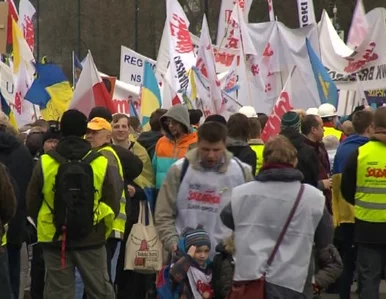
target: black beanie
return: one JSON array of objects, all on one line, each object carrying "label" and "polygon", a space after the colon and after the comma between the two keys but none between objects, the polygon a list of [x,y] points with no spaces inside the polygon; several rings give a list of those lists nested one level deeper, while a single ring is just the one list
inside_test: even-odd
[{"label": "black beanie", "polygon": [[225,126],[227,125],[227,121],[226,120],[222,115],[215,114],[208,116],[205,120],[205,122],[211,122],[209,121],[218,122],[224,124]]},{"label": "black beanie", "polygon": [[86,134],[87,130],[87,119],[85,115],[81,112],[75,109],[70,109],[63,113],[60,124],[60,128],[63,137],[73,136],[82,137]]},{"label": "black beanie", "polygon": [[43,138],[43,144],[48,140],[59,140],[61,139],[61,135],[59,131],[51,130],[50,129],[44,133]]},{"label": "black beanie", "polygon": [[110,124],[113,120],[112,114],[107,108],[99,106],[98,107],[94,107],[90,112],[89,114],[88,121],[91,121],[93,118],[98,117],[102,118],[109,122]]}]

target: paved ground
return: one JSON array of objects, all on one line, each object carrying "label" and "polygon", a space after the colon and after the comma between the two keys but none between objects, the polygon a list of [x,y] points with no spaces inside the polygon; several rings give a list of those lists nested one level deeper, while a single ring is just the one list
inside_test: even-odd
[{"label": "paved ground", "polygon": [[[386,285],[385,281],[382,281],[380,289],[381,290],[381,294],[380,299],[386,299]],[[320,297],[323,299],[339,299],[339,295],[324,294]],[[352,299],[358,299],[359,297],[353,291],[351,298]],[[352,289],[352,290],[356,290],[356,285],[354,285]]]}]

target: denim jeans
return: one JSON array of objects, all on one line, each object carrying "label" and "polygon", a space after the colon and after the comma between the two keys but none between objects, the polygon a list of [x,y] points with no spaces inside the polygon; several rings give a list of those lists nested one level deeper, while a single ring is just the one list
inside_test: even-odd
[{"label": "denim jeans", "polygon": [[358,244],[357,263],[358,268],[359,272],[359,282],[360,286],[359,299],[379,299],[380,297],[379,287],[381,280],[381,275],[385,269],[386,261],[386,245],[378,245],[362,244]]},{"label": "denim jeans", "polygon": [[13,299],[15,298],[12,290],[11,285],[9,273],[9,264],[7,251],[5,247],[1,247],[0,250],[0,290],[1,298],[4,299]]}]

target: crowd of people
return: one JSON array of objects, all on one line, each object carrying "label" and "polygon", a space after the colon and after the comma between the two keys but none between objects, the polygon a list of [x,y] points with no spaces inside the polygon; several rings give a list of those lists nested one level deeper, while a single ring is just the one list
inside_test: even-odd
[{"label": "crowd of people", "polygon": [[[0,113],[0,268],[0,294],[2,299],[21,299],[28,295],[32,299],[165,298],[165,286],[172,298],[194,299],[201,298],[257,298],[262,286],[267,299],[314,298],[324,292],[337,293],[341,299],[351,298],[351,288],[356,275],[359,297],[365,299],[379,298],[379,286],[386,260],[385,241],[382,230],[386,224],[385,169],[386,159],[382,152],[386,147],[386,108],[357,107],[351,115],[338,117],[334,106],[327,104],[306,110],[292,110],[282,116],[280,134],[264,142],[260,135],[268,120],[267,114],[256,113],[254,107],[244,106],[227,120],[221,115],[204,116],[200,110],[189,110],[179,103],[169,109],[158,109],[150,116],[150,131],[142,131],[139,119],[125,114],[113,114],[104,107],[94,107],[88,116],[77,110],[67,110],[59,121],[41,120],[15,131],[4,113]],[[126,245],[133,227],[138,221],[143,202],[148,203],[163,250],[163,268],[157,273],[145,273],[125,269]],[[160,277],[166,278],[160,291]]]}]

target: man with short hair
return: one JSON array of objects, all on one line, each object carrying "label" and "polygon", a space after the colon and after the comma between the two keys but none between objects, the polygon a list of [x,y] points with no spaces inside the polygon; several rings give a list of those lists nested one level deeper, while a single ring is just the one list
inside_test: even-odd
[{"label": "man with short hair", "polygon": [[301,120],[299,115],[294,111],[288,111],[282,116],[281,125],[281,130],[280,134],[286,137],[292,144],[296,148],[297,152],[297,156],[298,162],[296,168],[302,172],[304,178],[302,182],[317,187],[319,179],[319,169],[317,161],[317,156],[313,148],[306,144],[306,137],[300,133],[301,124]]},{"label": "man with short hair", "polygon": [[332,213],[332,197],[331,192],[332,182],[330,178],[330,165],[327,151],[322,141],[324,136],[324,131],[323,122],[320,116],[314,115],[307,115],[302,119],[301,129],[306,138],[304,141],[308,146],[312,147],[316,154],[318,159],[318,160],[313,163],[318,163],[319,173],[318,189],[320,189],[324,194],[326,198],[326,205],[329,212]]},{"label": "man with short hair", "polygon": [[340,281],[340,285],[339,289],[341,298],[350,298],[351,288],[355,269],[356,251],[356,246],[354,243],[354,225],[355,221],[354,214],[354,207],[346,201],[341,192],[342,174],[344,168],[350,155],[360,147],[368,142],[370,137],[374,130],[373,125],[373,112],[369,111],[357,111],[352,117],[352,124],[356,133],[350,136],[341,143],[338,148],[335,156],[333,168],[333,186],[332,201],[334,225],[337,227],[336,237],[341,240],[340,252],[344,266]]},{"label": "man with short hair", "polygon": [[257,175],[263,164],[263,157],[264,143],[262,139],[261,138],[261,125],[257,117],[250,117],[249,119],[248,117],[249,127],[249,138],[248,143],[253,151],[256,153],[256,172],[255,174]]},{"label": "man with short hair", "polygon": [[[113,287],[107,278],[106,250],[105,245],[106,239],[112,229],[113,221],[119,210],[120,187],[117,183],[119,175],[117,170],[109,166],[106,158],[92,152],[90,144],[83,138],[87,129],[87,117],[77,110],[68,110],[63,114],[60,125],[63,138],[49,154],[44,154],[36,165],[33,175],[28,186],[27,201],[29,215],[37,225],[38,241],[42,247],[47,274],[45,283],[44,298],[74,299],[75,295],[75,268],[78,269],[85,283],[86,292],[89,298],[115,298]],[[93,210],[94,216],[88,224],[93,225],[90,231],[82,233],[83,238],[72,238],[64,224],[61,230],[57,230],[57,224],[54,220],[54,216],[61,211],[55,209],[57,201],[64,202],[63,194],[72,194],[66,199],[71,200],[81,199],[88,200],[93,199],[93,207],[84,201],[83,214],[74,213],[74,209],[71,209],[71,218],[64,217],[65,221],[73,220],[72,225],[82,220],[81,214],[86,220],[89,210],[85,210],[86,205]],[[95,190],[94,195],[88,191],[82,194],[75,194],[87,186],[83,183],[81,188],[72,188],[62,193],[55,192],[54,186],[61,183],[63,178],[68,179],[67,183],[76,184],[66,170],[70,171],[71,166],[64,161],[81,161],[91,168],[94,186],[90,186]],[[84,171],[82,177],[85,184],[87,171]],[[61,178],[56,180],[58,173],[64,174]],[[76,169],[80,175],[80,163]],[[70,232],[74,233],[74,226]],[[85,225],[78,229],[83,230]],[[62,184],[63,189],[66,184]]]},{"label": "man with short hair", "polygon": [[160,118],[168,111],[165,109],[157,109],[151,114],[150,118],[149,123],[151,130],[149,131],[143,132],[138,136],[137,141],[140,144],[146,149],[149,155],[150,159],[153,159],[154,154],[155,150],[155,147],[158,141],[163,135],[161,131],[161,129]]},{"label": "man with short hair", "polygon": [[[357,264],[359,275],[360,292],[359,297],[364,299],[371,298],[379,298],[379,286],[382,274],[386,265],[386,239],[385,235],[386,225],[386,183],[385,179],[386,151],[386,107],[379,107],[374,114],[374,132],[368,142],[354,150],[348,158],[343,169],[341,187],[342,196],[349,204],[354,205],[355,224],[354,225],[354,242],[356,242],[358,247],[357,258]],[[365,125],[365,121],[362,126],[362,131],[370,133],[372,129]],[[353,117],[353,121],[356,116],[364,117],[364,115],[357,116],[357,111]]]},{"label": "man with short hair", "polygon": [[166,250],[176,251],[180,233],[187,227],[196,227],[201,224],[211,237],[212,244],[217,244],[223,239],[230,236],[231,231],[224,226],[220,219],[220,212],[230,201],[232,188],[254,179],[250,166],[233,157],[226,149],[227,128],[223,124],[216,122],[206,122],[198,128],[198,147],[188,152],[185,157],[179,160],[171,166],[163,183],[157,199],[155,217],[156,226],[157,230]]}]

